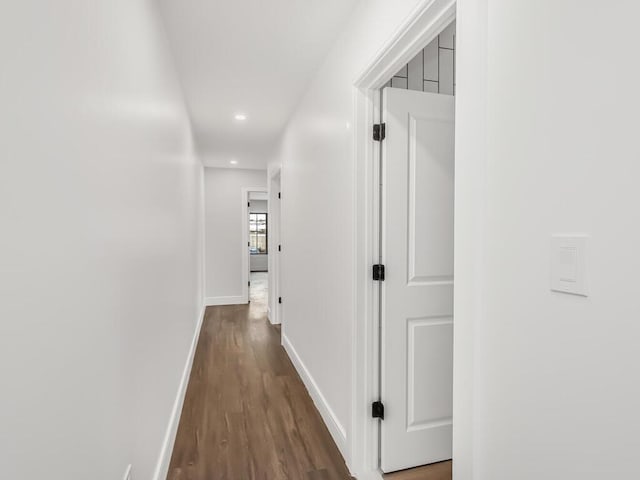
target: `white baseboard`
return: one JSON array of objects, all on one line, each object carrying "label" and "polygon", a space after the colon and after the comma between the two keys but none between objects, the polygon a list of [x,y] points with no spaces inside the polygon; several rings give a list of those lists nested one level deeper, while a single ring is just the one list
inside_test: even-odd
[{"label": "white baseboard", "polygon": [[204,319],[206,309],[203,305],[196,327],[176,396],[159,457],[154,474],[153,480],[165,480],[167,475],[180,418],[186,392],[200,333]]},{"label": "white baseboard", "polygon": [[355,475],[355,477],[359,480],[383,480],[382,472],[378,471],[370,471],[368,472],[367,472]]},{"label": "white baseboard", "polygon": [[299,374],[320,414],[340,451],[345,459],[348,458],[346,448],[347,444],[346,431],[336,416],[314,380],[307,369],[291,343],[284,333],[282,336],[282,344]]},{"label": "white baseboard", "polygon": [[246,304],[247,300],[242,296],[225,296],[221,297],[207,297],[205,300],[205,305],[208,306],[235,305],[233,304]]}]

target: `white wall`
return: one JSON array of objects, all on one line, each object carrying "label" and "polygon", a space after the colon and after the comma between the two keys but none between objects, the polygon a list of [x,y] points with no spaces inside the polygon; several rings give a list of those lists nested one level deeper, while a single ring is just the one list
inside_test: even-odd
[{"label": "white wall", "polygon": [[268,272],[268,254],[251,254],[250,257],[250,272]]},{"label": "white wall", "polygon": [[[637,27],[640,5],[636,2],[598,2],[502,0],[480,1],[462,0],[459,13],[458,121],[457,176],[463,175],[456,196],[457,239],[456,252],[456,331],[473,350],[473,358],[463,358],[462,349],[455,354],[466,366],[456,371],[475,389],[465,398],[466,408],[456,410],[466,421],[455,431],[458,438],[474,439],[460,450],[455,468],[473,471],[474,480],[639,478],[638,447],[640,391],[637,380],[640,362],[636,268],[640,267],[640,229],[637,218],[640,147],[637,141],[637,112],[640,105],[640,68],[636,60],[640,34]],[[550,292],[550,236],[555,233],[587,233],[590,237],[587,272],[590,294],[588,298]],[[457,479],[472,478],[460,470]],[[476,217],[483,227],[473,226]]]},{"label": "white wall", "polygon": [[267,213],[268,211],[268,204],[267,200],[262,200],[250,199],[250,203],[249,210],[250,213]]},{"label": "white wall", "polygon": [[352,340],[350,327],[354,313],[353,273],[354,269],[353,232],[354,219],[353,138],[353,82],[415,5],[417,0],[368,0],[360,3],[303,97],[285,132],[279,153],[271,165],[282,163],[283,194],[282,199],[282,261],[283,335],[290,345],[289,354],[297,357],[308,373],[303,375],[337,443],[349,461],[346,436],[350,427],[351,377],[350,369]]},{"label": "white wall", "polygon": [[[265,272],[268,270],[268,254],[252,254],[250,257],[250,271]],[[268,200],[259,200],[251,199],[250,202],[249,213],[268,213]],[[271,227],[267,224],[267,231]],[[269,250],[272,245],[268,245]]]},{"label": "white wall", "polygon": [[265,170],[232,169],[220,168],[205,168],[204,180],[205,186],[205,214],[206,300],[208,304],[231,303],[240,303],[243,290],[242,270],[243,266],[242,257],[247,253],[247,246],[242,237],[243,221],[248,225],[248,219],[243,217],[243,208],[242,187],[258,187],[266,189],[267,178]]},{"label": "white wall", "polygon": [[[635,136],[640,70],[633,60],[640,35],[634,23],[640,12],[635,2],[621,2],[613,10],[605,1],[578,5],[572,1],[460,0],[458,18],[456,252],[455,479],[468,480],[599,478],[607,477],[636,478],[640,471],[635,459],[640,429],[637,340],[640,336],[634,267],[640,266],[635,247],[640,241],[634,209],[640,202],[637,186],[639,149]],[[276,163],[283,162],[283,262],[284,336],[317,401],[325,419],[345,452],[339,427],[348,432],[350,375],[344,367],[351,354],[350,321],[353,311],[352,270],[353,178],[352,138],[348,123],[352,121],[352,80],[415,2],[380,2],[362,4],[309,87],[285,133]],[[549,292],[550,234],[581,232],[591,235],[588,272],[591,296],[583,298]],[[310,216],[324,227],[319,231],[303,220]],[[322,247],[307,255],[316,240]]]},{"label": "white wall", "polygon": [[0,379],[0,463],[3,477],[16,480],[51,479],[121,480],[127,464],[133,463],[134,479],[152,479],[202,305],[202,167],[192,153],[190,126],[154,2],[64,0],[60,2],[20,1],[0,5],[0,106]]}]

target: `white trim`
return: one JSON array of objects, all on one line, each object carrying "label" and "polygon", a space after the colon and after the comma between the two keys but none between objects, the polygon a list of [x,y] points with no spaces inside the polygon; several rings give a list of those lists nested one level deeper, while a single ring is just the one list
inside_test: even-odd
[{"label": "white trim", "polygon": [[154,474],[152,478],[155,480],[165,480],[167,476],[169,465],[178,428],[183,405],[192,367],[196,349],[205,316],[206,308],[207,307],[203,306],[200,313],[185,364],[172,410],[169,419],[167,428]]},{"label": "white trim", "polygon": [[456,18],[456,0],[421,0],[376,56],[356,79],[354,84],[357,88],[366,89],[379,89],[401,68],[411,60],[414,56],[434,39],[448,25]]},{"label": "white trim", "polygon": [[[242,291],[241,295],[242,301],[233,303],[243,303],[245,304],[249,302],[249,289],[248,284],[249,280],[250,260],[250,254],[248,246],[249,238],[249,230],[248,226],[249,222],[249,207],[248,209],[249,195],[252,192],[257,192],[268,193],[268,190],[264,187],[244,187],[241,189],[242,199],[242,241],[240,246],[242,250],[241,259],[242,257]],[[218,297],[221,298],[234,298],[232,297]]]},{"label": "white trim", "polygon": [[216,306],[227,305],[246,304],[248,303],[245,297],[242,295],[240,296],[229,296],[213,297],[209,297],[205,298],[205,306]]},{"label": "white trim", "polygon": [[123,476],[123,480],[131,480],[131,476],[132,466],[130,463],[127,467]]},{"label": "white trim", "polygon": [[340,452],[344,455],[347,444],[347,437],[345,428],[340,422],[327,401],[313,378],[309,372],[286,335],[282,333],[282,344],[284,348],[295,367],[307,389],[316,407],[328,428]]},{"label": "white trim", "polygon": [[377,471],[370,471],[357,475],[357,480],[383,480],[383,476],[381,472],[376,470]]},{"label": "white trim", "polygon": [[371,128],[377,117],[379,90],[395,73],[443,30],[456,16],[456,0],[421,0],[416,7],[354,82],[354,154],[356,159],[354,169],[354,204],[356,223],[353,241],[355,256],[353,278],[355,295],[354,314],[352,325],[352,368],[351,419],[349,435],[349,455],[346,461],[360,479],[380,478],[378,466],[378,442],[379,430],[378,421],[370,419],[370,403],[378,397],[378,366],[377,291],[371,278],[370,270],[377,254],[377,223],[376,206],[377,194],[375,186],[377,175],[378,152],[371,137]]}]

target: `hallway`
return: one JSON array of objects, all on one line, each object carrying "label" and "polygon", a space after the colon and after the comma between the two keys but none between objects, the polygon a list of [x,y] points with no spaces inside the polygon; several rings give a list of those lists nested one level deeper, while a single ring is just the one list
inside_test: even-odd
[{"label": "hallway", "polygon": [[[267,292],[267,275],[261,271],[251,273],[250,304],[212,307],[207,308],[186,396],[167,480],[234,480],[238,479],[275,480],[339,480],[351,478],[342,458],[303,384],[280,344],[280,326],[272,326],[266,318]],[[403,480],[451,480],[451,461],[439,464],[387,475],[386,479]]]},{"label": "hallway", "polygon": [[169,471],[168,480],[243,480],[247,479],[338,480],[351,478],[340,454],[297,373],[280,344],[280,328],[269,323],[266,317],[266,274],[252,274],[251,303],[247,305],[208,307],[200,336]]}]

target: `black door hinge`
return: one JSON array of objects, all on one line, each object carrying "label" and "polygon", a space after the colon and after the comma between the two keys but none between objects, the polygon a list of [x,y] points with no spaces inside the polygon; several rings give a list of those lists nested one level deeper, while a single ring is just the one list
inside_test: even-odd
[{"label": "black door hinge", "polygon": [[278,251],[281,252],[281,245],[278,245]]},{"label": "black door hinge", "polygon": [[376,281],[384,281],[385,279],[385,267],[384,265],[376,264],[378,265],[373,265],[373,280]]},{"label": "black door hinge", "polygon": [[248,286],[252,285],[251,284],[250,280],[249,282],[248,280]]},{"label": "black door hinge", "polygon": [[250,247],[250,242],[248,242],[248,247]]},{"label": "black door hinge", "polygon": [[281,199],[281,192],[279,192],[278,195],[278,199]]},{"label": "black door hinge", "polygon": [[386,127],[385,123],[380,123],[382,124],[374,124],[373,127],[373,140],[376,141],[381,141],[385,139],[386,133]]},{"label": "black door hinge", "polygon": [[250,207],[250,202],[249,203],[248,201],[247,206]]},{"label": "black door hinge", "polygon": [[282,304],[282,297],[279,297],[278,299],[278,303],[281,304]]},{"label": "black door hinge", "polygon": [[380,418],[378,419],[384,420],[384,406],[382,402],[380,401],[376,401],[372,403],[372,418]]}]

